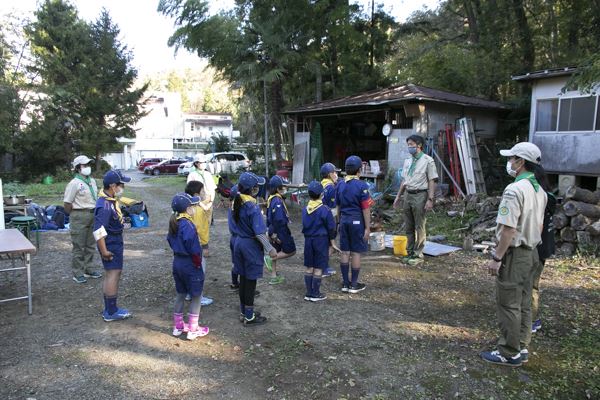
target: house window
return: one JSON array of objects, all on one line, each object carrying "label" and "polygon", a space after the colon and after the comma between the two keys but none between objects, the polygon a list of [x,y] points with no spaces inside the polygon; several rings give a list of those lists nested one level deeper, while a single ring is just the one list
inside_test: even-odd
[{"label": "house window", "polygon": [[545,100],[538,100],[536,110],[536,131],[556,131],[557,118],[558,112],[558,99],[549,99]]},{"label": "house window", "polygon": [[190,130],[193,131],[194,131],[194,123],[192,122],[190,126]]},{"label": "house window", "polygon": [[561,99],[559,117],[559,131],[590,131],[594,129],[594,118],[596,102],[596,97],[587,96],[589,97],[570,98],[568,99]]}]

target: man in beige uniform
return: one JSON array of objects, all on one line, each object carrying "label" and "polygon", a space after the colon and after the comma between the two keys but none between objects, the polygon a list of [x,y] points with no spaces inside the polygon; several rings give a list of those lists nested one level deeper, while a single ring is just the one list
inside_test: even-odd
[{"label": "man in beige uniform", "polygon": [[500,333],[497,350],[480,353],[485,361],[501,365],[517,367],[528,361],[527,347],[531,338],[531,312],[533,267],[538,255],[536,247],[541,241],[544,212],[547,200],[546,194],[535,178],[534,173],[541,161],[541,153],[538,147],[531,143],[523,142],[516,144],[511,150],[502,150],[500,154],[509,158],[506,169],[508,173],[515,178],[514,182],[505,188],[499,208],[497,219],[496,237],[498,242],[493,259],[485,266],[490,274],[497,277],[496,283],[497,311]]},{"label": "man in beige uniform", "polygon": [[93,270],[92,265],[94,254],[96,250],[96,242],[93,235],[94,213],[98,192],[95,180],[91,176],[91,159],[84,155],[75,158],[72,164],[75,171],[75,176],[66,187],[64,197],[64,204],[65,212],[70,215],[69,221],[72,244],[72,262],[73,280],[78,283],[86,283],[88,278],[98,278],[103,277],[101,273]]},{"label": "man in beige uniform", "polygon": [[206,159],[204,155],[200,154],[194,157],[193,167],[187,178],[187,182],[194,181],[198,181],[203,184],[205,197],[201,201],[200,205],[205,214],[204,224],[205,225],[199,228],[205,233],[206,242],[201,242],[204,257],[209,257],[209,251],[210,226],[212,218],[213,206],[216,194],[216,185],[213,176],[206,168]]},{"label": "man in beige uniform", "polygon": [[393,204],[394,208],[398,207],[401,195],[406,192],[404,203],[404,213],[406,232],[408,240],[407,246],[408,256],[403,260],[410,265],[417,265],[423,262],[423,250],[426,238],[426,218],[425,213],[432,210],[434,202],[435,184],[438,176],[434,160],[423,152],[424,139],[418,135],[411,135],[407,139],[408,151],[413,156],[405,161],[402,172],[403,181]]}]

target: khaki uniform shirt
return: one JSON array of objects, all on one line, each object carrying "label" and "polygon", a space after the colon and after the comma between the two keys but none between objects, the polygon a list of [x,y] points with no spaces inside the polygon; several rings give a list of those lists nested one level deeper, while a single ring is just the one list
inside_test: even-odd
[{"label": "khaki uniform shirt", "polygon": [[199,171],[196,169],[192,169],[188,175],[187,182],[194,181],[198,181],[202,183],[204,187],[203,187],[206,198],[202,201],[206,202],[210,202],[214,201],[216,193],[216,185],[212,174],[208,170]]},{"label": "khaki uniform shirt", "polygon": [[417,160],[411,175],[409,171],[414,159],[412,156],[404,161],[402,176],[407,190],[413,191],[416,190],[424,190],[428,189],[428,184],[430,180],[438,178],[435,162],[431,157],[423,153],[421,157]]},{"label": "khaki uniform shirt", "polygon": [[[544,212],[547,200],[547,196],[544,190],[540,186],[536,193],[531,182],[526,179],[522,179],[509,185],[505,188],[499,208],[498,215],[496,220],[497,224],[501,224],[516,229],[517,232],[509,247],[518,247],[523,245],[532,249],[536,247],[541,241],[541,232],[543,224]],[[497,225],[496,232],[496,237],[499,242],[500,239],[500,225]]]},{"label": "khaki uniform shirt", "polygon": [[[95,208],[96,200],[92,194],[88,185],[80,179],[74,177],[68,184],[65,190],[64,198],[64,202],[73,204],[73,210],[87,209],[91,209]],[[90,184],[92,187],[97,199],[98,191],[95,179],[90,179]]]}]

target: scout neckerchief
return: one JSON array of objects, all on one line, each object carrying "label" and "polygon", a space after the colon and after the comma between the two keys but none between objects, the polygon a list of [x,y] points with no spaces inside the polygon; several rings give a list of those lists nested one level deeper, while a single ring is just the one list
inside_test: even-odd
[{"label": "scout neckerchief", "polygon": [[323,187],[324,188],[330,185],[334,185],[334,181],[329,178],[324,178],[323,180],[322,178],[321,184]]},{"label": "scout neckerchief", "polygon": [[307,207],[307,213],[310,214],[315,211],[320,207],[323,205],[322,200],[320,199],[318,200],[309,200]]},{"label": "scout neckerchief", "polygon": [[252,202],[252,203],[256,204],[257,202],[255,198],[249,195],[244,194],[240,193],[239,195],[244,203],[248,202]]},{"label": "scout neckerchief", "polygon": [[93,200],[96,201],[97,199],[97,195],[92,185],[91,184],[91,178],[88,176],[89,177],[85,177],[79,174],[75,174],[75,178],[80,180],[85,183],[88,187],[91,193]]},{"label": "scout neckerchief", "polygon": [[409,176],[413,176],[414,171],[416,167],[416,165],[419,159],[424,155],[423,151],[422,151],[417,154],[419,155],[414,155],[413,158],[412,162],[409,168],[408,174]]},{"label": "scout neckerchief", "polygon": [[176,220],[178,221],[181,219],[186,219],[193,223],[194,223],[193,220],[192,216],[185,212],[181,213],[177,213]]},{"label": "scout neckerchief", "polygon": [[536,193],[537,192],[538,192],[540,186],[538,182],[535,177],[534,173],[528,171],[522,173],[518,176],[516,177],[515,182],[517,182],[521,180],[526,179],[530,181]]},{"label": "scout neckerchief", "polygon": [[360,178],[356,175],[347,175],[344,179],[345,182],[348,182],[355,179],[357,180]]},{"label": "scout neckerchief", "polygon": [[117,198],[111,197],[106,194],[103,189],[99,192],[99,197],[105,198],[105,199],[113,202],[114,204],[114,208],[119,218],[120,223],[123,224],[123,215],[121,210],[119,201]]},{"label": "scout neckerchief", "polygon": [[288,211],[283,198],[279,193],[275,193],[277,194],[271,195],[269,196],[267,200],[267,210],[270,206],[271,201],[275,198],[278,197],[282,200],[282,204],[283,204],[285,210],[286,216],[288,215]]}]

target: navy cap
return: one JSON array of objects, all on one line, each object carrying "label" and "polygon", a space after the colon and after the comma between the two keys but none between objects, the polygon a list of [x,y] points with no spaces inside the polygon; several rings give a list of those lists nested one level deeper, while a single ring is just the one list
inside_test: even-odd
[{"label": "navy cap", "polygon": [[321,166],[320,172],[322,176],[326,176],[331,173],[341,171],[340,169],[336,168],[334,164],[330,163],[326,163]]},{"label": "navy cap", "polygon": [[232,186],[230,190],[230,198],[232,199],[236,197],[238,193],[238,186],[237,184],[233,186]]},{"label": "navy cap", "polygon": [[199,203],[200,199],[198,196],[193,197],[186,193],[178,193],[173,197],[171,205],[172,209],[176,212],[181,213],[185,212],[189,206]]},{"label": "navy cap", "polygon": [[362,167],[362,161],[360,157],[353,155],[347,158],[345,162],[345,168],[348,169],[357,169]]},{"label": "navy cap", "polygon": [[240,177],[238,183],[239,190],[249,189],[259,185],[264,185],[266,181],[264,178],[258,176],[253,173],[249,172],[243,172]]},{"label": "navy cap", "polygon": [[323,193],[323,187],[321,183],[315,180],[314,180],[310,182],[308,186],[308,191],[310,194],[319,195],[322,193]]},{"label": "navy cap", "polygon": [[111,184],[127,183],[131,181],[131,178],[124,175],[119,171],[115,170],[108,170],[110,171],[106,172],[103,178],[103,183],[105,187],[110,185]]},{"label": "navy cap", "polygon": [[284,186],[288,184],[287,180],[280,176],[276,175],[272,177],[269,182],[269,187],[272,188],[278,188]]}]

